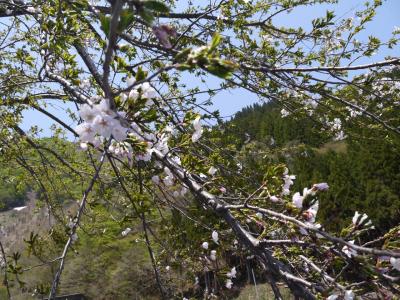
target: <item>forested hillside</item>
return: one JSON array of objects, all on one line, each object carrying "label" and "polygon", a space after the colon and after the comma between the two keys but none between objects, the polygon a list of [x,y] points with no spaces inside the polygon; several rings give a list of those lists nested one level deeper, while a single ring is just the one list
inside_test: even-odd
[{"label": "forested hillside", "polygon": [[376,235],[398,224],[400,217],[400,154],[398,144],[384,136],[373,136],[371,130],[364,128],[353,128],[350,135],[343,140],[335,141],[324,130],[319,123],[307,116],[297,116],[297,118],[282,118],[279,105],[271,103],[262,105],[258,104],[248,107],[237,113],[233,119],[226,124],[226,130],[238,138],[237,149],[244,148],[257,150],[259,158],[267,156],[276,161],[287,163],[290,169],[296,176],[294,189],[301,192],[304,186],[310,186],[313,182],[327,181],[330,187],[329,191],[322,195],[320,200],[322,204],[319,213],[319,219],[323,225],[332,230],[337,230],[352,217],[355,211],[361,211],[370,216],[376,228]]}]

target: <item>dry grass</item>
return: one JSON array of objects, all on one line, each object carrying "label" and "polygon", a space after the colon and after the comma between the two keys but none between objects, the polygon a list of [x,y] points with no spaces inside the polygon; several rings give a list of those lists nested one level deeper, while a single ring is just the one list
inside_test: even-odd
[{"label": "dry grass", "polygon": [[331,151],[338,153],[346,153],[347,151],[347,145],[345,141],[333,141],[325,144],[316,150],[317,153],[320,154],[325,154]]},{"label": "dry grass", "polygon": [[[266,284],[260,284],[256,286],[252,285],[247,285],[242,291],[237,299],[240,300],[270,300],[275,299],[273,292],[269,284],[265,283]],[[282,296],[284,300],[290,300],[294,299],[289,289],[284,287],[285,286],[281,286],[280,289]]]}]

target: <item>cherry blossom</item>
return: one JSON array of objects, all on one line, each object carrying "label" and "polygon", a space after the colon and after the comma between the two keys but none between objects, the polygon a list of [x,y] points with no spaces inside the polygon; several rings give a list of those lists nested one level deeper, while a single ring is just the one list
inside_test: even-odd
[{"label": "cherry blossom", "polygon": [[219,237],[218,232],[214,230],[212,233],[212,238],[214,242],[214,243],[218,244]]},{"label": "cherry blossom", "polygon": [[226,282],[225,286],[227,289],[231,289],[233,285],[233,283],[231,279],[227,279]]},{"label": "cherry blossom", "polygon": [[210,257],[210,258],[212,261],[216,261],[216,257],[217,251],[215,250],[211,250]]},{"label": "cherry blossom", "polygon": [[[350,258],[354,256],[357,256],[357,251],[351,248],[346,245],[346,246],[343,247],[342,250],[346,255]],[[354,240],[348,242],[351,244],[354,244]]]},{"label": "cherry blossom", "polygon": [[202,246],[203,249],[207,250],[209,245],[208,242],[203,242],[201,246]]},{"label": "cherry blossom", "polygon": [[282,194],[285,195],[289,195],[290,193],[290,187],[294,184],[293,180],[297,177],[294,175],[288,175],[288,170],[286,167],[283,176],[284,183],[282,187]]},{"label": "cherry blossom", "polygon": [[344,298],[344,300],[353,300],[355,296],[353,291],[351,290],[347,290],[349,291],[345,291]]},{"label": "cherry blossom", "polygon": [[122,231],[121,235],[124,237],[128,235],[132,230],[131,228],[126,228],[126,229]]},{"label": "cherry blossom", "polygon": [[390,260],[390,262],[394,269],[397,269],[395,270],[400,271],[400,260],[398,257],[397,259],[393,257],[391,257]]},{"label": "cherry blossom", "polygon": [[229,278],[236,278],[237,270],[236,272],[236,267],[234,267],[225,275]]},{"label": "cherry blossom", "polygon": [[208,171],[208,174],[212,176],[214,176],[214,175],[217,171],[217,169],[215,167],[211,166]]},{"label": "cherry blossom", "polygon": [[201,117],[199,116],[192,122],[193,128],[194,126],[195,131],[192,136],[192,142],[194,143],[198,141],[201,137],[203,132],[203,130],[202,126],[200,122]]},{"label": "cherry blossom", "polygon": [[307,188],[304,188],[303,191],[303,195],[302,195],[298,192],[295,193],[292,197],[292,202],[297,208],[301,209],[303,206],[303,202],[305,198],[310,192],[311,191]]}]

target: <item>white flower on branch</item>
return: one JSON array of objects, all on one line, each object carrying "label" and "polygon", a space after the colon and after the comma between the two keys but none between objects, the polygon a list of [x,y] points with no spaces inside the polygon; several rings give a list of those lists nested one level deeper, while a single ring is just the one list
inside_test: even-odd
[{"label": "white flower on branch", "polygon": [[278,197],[273,195],[273,197],[272,195],[269,199],[273,202],[279,202],[279,198]]},{"label": "white flower on branch", "polygon": [[288,175],[288,170],[286,167],[283,176],[284,183],[282,187],[282,194],[285,195],[289,195],[290,193],[290,187],[294,184],[293,180],[297,177],[294,175]]},{"label": "white flower on branch", "polygon": [[217,252],[216,250],[212,250],[210,254],[210,258],[212,261],[216,261],[216,260],[217,256],[216,258]]},{"label": "white flower on branch", "polygon": [[135,77],[127,77],[126,80],[126,82],[128,86],[132,86],[136,81]]},{"label": "white flower on branch", "polygon": [[94,138],[96,133],[92,126],[90,124],[86,123],[81,123],[83,124],[79,124],[75,129],[76,133],[80,136],[81,141],[88,142],[92,142]]},{"label": "white flower on branch", "polygon": [[317,213],[319,208],[319,203],[317,200],[312,206],[303,213],[303,215],[308,222],[314,223],[316,218]]},{"label": "white flower on branch", "polygon": [[28,12],[33,14],[36,13],[36,9],[34,7],[30,6],[25,9],[28,11]]},{"label": "white flower on branch", "polygon": [[326,183],[316,183],[318,184],[314,184],[312,188],[312,190],[321,191],[327,191],[329,189],[329,185]]},{"label": "white flower on branch", "polygon": [[339,141],[345,139],[347,137],[343,131],[342,130],[338,132],[337,132],[334,138],[335,141]]},{"label": "white flower on branch", "polygon": [[225,275],[229,278],[236,278],[237,273],[236,268],[237,267],[234,267]]},{"label": "white flower on branch", "polygon": [[[355,250],[351,248],[346,245],[346,246],[343,247],[342,250],[349,258],[354,257],[358,255],[356,250]],[[354,240],[348,242],[351,244],[354,244]]]},{"label": "white flower on branch", "polygon": [[192,136],[192,142],[194,143],[198,141],[201,137],[203,132],[203,130],[202,126],[200,122],[201,117],[199,116],[192,122],[193,128],[194,126],[195,131]]},{"label": "white flower on branch", "polygon": [[84,122],[78,125],[75,129],[80,138],[81,142],[94,144],[98,142],[98,140],[96,140],[97,136],[108,138],[111,136],[116,140],[121,142],[126,139],[127,135],[127,129],[121,125],[120,121],[116,119],[117,115],[114,111],[110,109],[109,102],[105,99],[103,99],[96,105],[91,106],[87,104],[80,106],[79,113]]},{"label": "white flower on branch", "polygon": [[139,98],[140,94],[136,89],[132,89],[129,93],[128,98],[132,100],[135,100]]},{"label": "white flower on branch", "polygon": [[390,262],[392,266],[392,267],[398,271],[400,271],[400,258],[397,258],[397,259],[393,257],[390,258]]},{"label": "white flower on branch", "polygon": [[368,216],[365,213],[361,215],[358,211],[356,211],[352,219],[352,224],[353,222],[354,227],[360,227],[365,226],[363,227],[368,227],[372,225],[372,221],[370,220],[368,220]]},{"label": "white flower on branch", "polygon": [[218,244],[219,237],[218,232],[214,230],[212,233],[212,239],[214,242],[214,243]]},{"label": "white flower on branch", "polygon": [[[305,221],[307,222],[304,222],[307,226],[312,227],[315,229],[319,229],[321,228],[321,224],[311,222]],[[308,231],[306,231],[308,230],[302,227],[300,227],[299,230],[302,235],[309,235]],[[316,236],[319,238],[323,238],[323,236],[317,233]]]},{"label": "white flower on branch", "polygon": [[124,237],[128,235],[131,231],[132,229],[128,227],[127,229],[126,227],[126,229],[122,231],[121,235]]},{"label": "white flower on branch", "polygon": [[212,176],[214,176],[214,175],[217,171],[217,169],[215,167],[211,166],[208,171],[208,174]]},{"label": "white flower on branch", "polygon": [[233,283],[231,279],[227,279],[226,282],[225,286],[227,289],[231,289],[233,285]]},{"label": "white flower on branch", "polygon": [[281,111],[281,115],[283,118],[289,116],[290,114],[290,112],[285,109],[282,109]]},{"label": "white flower on branch", "polygon": [[303,191],[303,195],[302,195],[298,192],[295,193],[292,197],[292,202],[297,208],[301,209],[303,206],[303,202],[305,198],[310,192],[311,191],[307,188],[304,188]]},{"label": "white flower on branch", "polygon": [[85,151],[87,150],[89,145],[87,144],[89,143],[83,142],[80,143],[80,148]]},{"label": "white flower on branch", "polygon": [[174,183],[174,176],[170,169],[167,166],[166,168],[165,166],[164,171],[167,176],[163,179],[164,184],[167,186],[172,186]]},{"label": "white flower on branch", "polygon": [[203,242],[201,246],[203,249],[207,250],[209,246],[208,242]]},{"label": "white flower on branch", "polygon": [[349,291],[345,291],[344,298],[344,300],[353,300],[355,296],[354,292],[351,290],[347,290]]}]

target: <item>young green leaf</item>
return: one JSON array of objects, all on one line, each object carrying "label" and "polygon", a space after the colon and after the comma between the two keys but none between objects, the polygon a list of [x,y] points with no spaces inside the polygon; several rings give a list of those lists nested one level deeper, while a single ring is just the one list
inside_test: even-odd
[{"label": "young green leaf", "polygon": [[144,3],[144,7],[150,10],[155,11],[161,13],[168,13],[170,9],[169,8],[167,5],[159,1],[153,0],[149,0],[145,2]]}]

